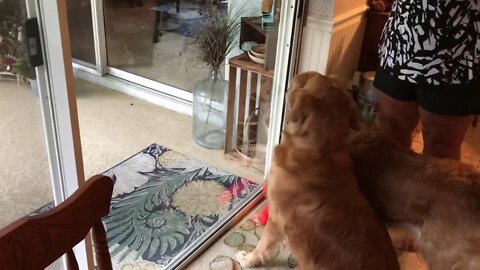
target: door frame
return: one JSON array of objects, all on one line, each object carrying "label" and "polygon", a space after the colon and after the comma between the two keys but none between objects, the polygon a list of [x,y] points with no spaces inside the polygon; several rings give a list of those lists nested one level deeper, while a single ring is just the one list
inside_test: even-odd
[{"label": "door frame", "polygon": [[305,2],[302,0],[282,0],[281,18],[278,36],[276,61],[274,79],[272,88],[277,90],[272,92],[271,100],[270,123],[266,153],[265,176],[266,181],[271,166],[275,146],[280,142],[284,119],[285,105],[286,105],[285,96],[290,80],[296,72],[296,59],[299,55],[295,52],[301,42],[301,33],[303,30],[303,15]]}]

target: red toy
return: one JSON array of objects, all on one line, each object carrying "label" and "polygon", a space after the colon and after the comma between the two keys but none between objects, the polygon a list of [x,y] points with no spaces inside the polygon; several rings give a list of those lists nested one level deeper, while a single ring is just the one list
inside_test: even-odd
[{"label": "red toy", "polygon": [[[268,205],[266,205],[259,213],[257,217],[260,224],[265,225],[267,224],[269,214],[268,209]],[[266,196],[266,189],[267,185],[265,184],[264,184],[262,193],[263,191],[264,196]]]}]

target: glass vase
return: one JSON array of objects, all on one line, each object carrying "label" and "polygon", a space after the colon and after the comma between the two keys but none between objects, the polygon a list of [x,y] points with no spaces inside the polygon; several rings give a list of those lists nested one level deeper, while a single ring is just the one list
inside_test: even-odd
[{"label": "glass vase", "polygon": [[227,83],[223,78],[221,74],[218,70],[214,70],[207,79],[200,82],[194,87],[193,94],[193,138],[196,143],[206,148],[215,149],[220,149],[224,147],[225,137],[226,94],[227,88]]}]

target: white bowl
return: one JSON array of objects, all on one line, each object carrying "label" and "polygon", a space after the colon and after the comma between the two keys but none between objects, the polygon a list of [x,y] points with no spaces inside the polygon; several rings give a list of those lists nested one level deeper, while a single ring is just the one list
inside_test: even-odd
[{"label": "white bowl", "polygon": [[265,58],[266,52],[266,48],[265,44],[260,44],[252,46],[250,50],[253,55],[260,58]]},{"label": "white bowl", "polygon": [[260,64],[265,64],[265,59],[263,58],[257,57],[252,54],[251,51],[248,51],[248,55],[252,61],[253,61]]}]

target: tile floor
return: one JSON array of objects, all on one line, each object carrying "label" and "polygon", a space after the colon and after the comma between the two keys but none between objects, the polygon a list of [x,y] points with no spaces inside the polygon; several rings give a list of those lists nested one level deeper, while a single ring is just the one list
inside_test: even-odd
[{"label": "tile floor", "polygon": [[[208,269],[217,270],[233,270],[242,269],[236,258],[236,253],[240,251],[252,251],[256,246],[264,231],[264,226],[259,224],[256,217],[260,209],[264,208],[265,202],[262,202],[259,206],[254,209],[241,221],[233,228],[225,234],[214,244],[204,252],[185,269],[189,270]],[[282,248],[273,261],[268,266],[264,267],[254,268],[260,270],[286,270],[295,269],[296,264],[288,248]],[[399,255],[398,258],[401,266],[401,270],[427,270],[422,257],[416,253],[405,252]]]}]

